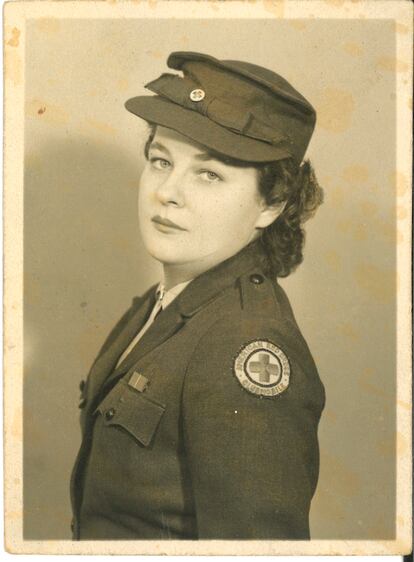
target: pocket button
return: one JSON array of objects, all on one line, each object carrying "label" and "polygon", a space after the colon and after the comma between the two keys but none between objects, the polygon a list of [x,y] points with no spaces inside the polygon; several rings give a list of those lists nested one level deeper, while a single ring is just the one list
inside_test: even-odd
[{"label": "pocket button", "polygon": [[115,409],[111,408],[112,409],[107,410],[105,414],[105,418],[108,422],[109,421],[114,417],[115,413]]},{"label": "pocket button", "polygon": [[84,399],[81,399],[78,407],[81,409],[85,408],[85,407],[87,403],[87,399],[86,398],[82,398]]}]

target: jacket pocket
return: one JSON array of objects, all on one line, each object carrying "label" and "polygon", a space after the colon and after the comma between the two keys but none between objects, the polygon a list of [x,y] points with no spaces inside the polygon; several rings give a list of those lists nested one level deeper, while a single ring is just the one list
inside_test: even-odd
[{"label": "jacket pocket", "polygon": [[105,426],[118,426],[124,429],[136,440],[145,447],[149,446],[153,439],[165,410],[165,406],[151,399],[144,394],[133,389],[122,379],[108,394],[99,405],[95,412],[99,412],[102,416]]}]

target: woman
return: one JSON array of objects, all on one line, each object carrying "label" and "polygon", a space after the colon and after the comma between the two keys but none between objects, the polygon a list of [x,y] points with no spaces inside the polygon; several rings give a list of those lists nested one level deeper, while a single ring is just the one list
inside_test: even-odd
[{"label": "woman", "polygon": [[83,441],[72,476],[73,532],[75,539],[309,539],[309,511],[318,476],[317,428],[324,401],[324,391],[310,353],[296,323],[288,300],[276,279],[287,275],[302,261],[303,223],[321,202],[321,192],[308,161],[301,164],[315,124],[315,112],[308,102],[281,77],[266,69],[243,62],[218,60],[198,53],[172,53],[167,64],[184,75],[165,74],[146,86],[158,95],[128,99],[125,107],[151,124],[139,193],[139,217],[142,236],[148,252],[163,264],[164,280],[136,299],[105,342],[81,391]]}]

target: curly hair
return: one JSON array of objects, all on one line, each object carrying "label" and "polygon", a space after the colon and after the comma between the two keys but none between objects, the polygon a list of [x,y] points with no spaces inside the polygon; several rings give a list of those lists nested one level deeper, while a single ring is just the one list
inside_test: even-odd
[{"label": "curly hair", "polygon": [[305,241],[305,232],[302,225],[312,216],[323,201],[323,190],[319,185],[310,161],[306,159],[300,166],[291,158],[281,160],[257,166],[259,173],[259,191],[267,205],[271,205],[286,202],[283,211],[272,224],[262,230],[260,239],[268,259],[268,273],[277,277],[287,277],[303,260],[303,249]]},{"label": "curly hair", "polygon": [[[268,206],[285,203],[283,210],[276,220],[261,231],[260,242],[264,250],[265,257],[262,266],[268,275],[276,277],[287,277],[303,260],[303,249],[305,241],[305,232],[302,225],[312,216],[323,201],[323,190],[319,185],[310,161],[306,160],[300,165],[290,158],[264,163],[237,160],[207,148],[209,154],[214,158],[226,164],[239,167],[255,167],[258,173],[258,192]],[[150,145],[156,132],[156,125],[149,122],[150,132],[145,144],[144,153],[147,159]]]}]

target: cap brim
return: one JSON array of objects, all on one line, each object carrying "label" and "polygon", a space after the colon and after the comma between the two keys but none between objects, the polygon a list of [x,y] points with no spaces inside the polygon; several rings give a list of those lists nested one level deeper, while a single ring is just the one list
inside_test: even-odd
[{"label": "cap brim", "polygon": [[187,109],[160,96],[137,96],[126,101],[125,106],[128,111],[149,122],[167,127],[184,135],[192,140],[220,153],[230,157],[244,161],[257,162],[268,162],[287,158],[293,156],[285,150],[258,140],[233,132],[194,110]]}]

